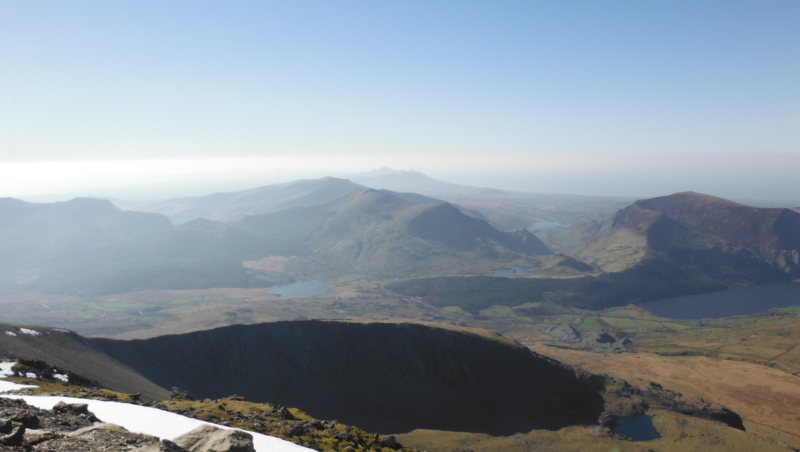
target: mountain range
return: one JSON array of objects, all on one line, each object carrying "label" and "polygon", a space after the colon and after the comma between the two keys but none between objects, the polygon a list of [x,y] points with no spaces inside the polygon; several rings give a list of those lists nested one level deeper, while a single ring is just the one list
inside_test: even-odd
[{"label": "mountain range", "polygon": [[386,287],[403,295],[422,297],[428,302],[440,306],[458,306],[474,314],[493,305],[519,306],[523,304],[547,301],[584,308],[599,309],[756,284],[794,280],[800,277],[800,213],[787,208],[758,208],[703,194],[685,192],[662,197],[640,200],[619,211],[612,217],[573,227],[561,233],[573,240],[563,251],[571,258],[559,256],[535,270],[533,278],[444,277],[402,281]]},{"label": "mountain range", "polygon": [[632,202],[635,198],[572,195],[566,194],[539,194],[460,185],[440,181],[416,171],[399,171],[383,168],[378,170],[350,175],[348,179],[329,177],[270,185],[242,191],[172,199],[154,202],[134,202],[115,199],[109,199],[120,209],[163,214],[179,225],[200,218],[218,221],[231,221],[246,215],[256,215],[275,212],[292,207],[306,207],[326,203],[352,191],[365,188],[384,189],[406,194],[409,202],[432,204],[447,201],[467,215],[486,220],[499,229],[510,230],[528,227],[535,223],[551,223],[573,225],[609,215]]},{"label": "mountain range", "polygon": [[242,217],[227,223],[198,219],[174,227],[164,215],[120,210],[106,200],[79,198],[68,202],[35,204],[8,198],[0,200],[0,283],[3,290],[94,291],[112,293],[153,287],[170,288],[245,287],[270,283],[257,278],[241,263],[270,256],[292,257],[297,276],[335,278],[355,271],[377,277],[421,275],[435,267],[442,271],[459,262],[487,271],[500,260],[506,261],[552,253],[539,239],[525,230],[509,232],[498,230],[483,220],[466,215],[454,206],[418,195],[358,188],[328,203],[285,209],[274,213]]}]

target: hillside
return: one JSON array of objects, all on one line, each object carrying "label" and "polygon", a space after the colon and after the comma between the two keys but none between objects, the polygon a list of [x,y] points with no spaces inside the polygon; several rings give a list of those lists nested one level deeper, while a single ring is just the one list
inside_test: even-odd
[{"label": "hillside", "polygon": [[[153,288],[176,289],[269,286],[275,281],[311,278],[335,279],[353,272],[381,277],[393,277],[455,271],[485,272],[495,265],[551,252],[540,240],[526,231],[500,232],[485,221],[465,214],[454,206],[421,195],[359,189],[326,204],[286,209],[276,213],[244,217],[238,221],[226,223],[197,219],[176,227],[162,214],[122,211],[105,200],[79,198],[66,202],[35,204],[9,198],[0,200],[0,291],[33,291],[106,294]],[[243,262],[261,259],[270,256],[293,257],[289,272],[273,275],[269,278],[243,266]]]},{"label": "hillside", "polygon": [[240,231],[212,232],[189,228],[175,228],[166,217],[158,214],[122,211],[105,200],[78,198],[65,202],[38,204],[8,198],[0,200],[0,291],[37,290],[51,292],[89,292],[112,293],[152,287],[176,288],[249,286],[248,276],[241,264],[243,259],[259,257],[262,252],[254,238]]},{"label": "hillside", "polygon": [[800,214],[786,208],[755,208],[712,196],[688,192],[668,196],[641,200],[618,212],[613,218],[593,223],[578,232],[584,237],[572,247],[571,252],[578,258],[602,270],[614,272],[631,268],[649,259],[657,259],[684,267],[692,268],[715,279],[736,284],[747,284],[784,277],[797,278],[800,274]]},{"label": "hillside", "polygon": [[204,196],[176,198],[158,202],[133,202],[118,200],[111,201],[121,209],[157,213],[167,216],[175,224],[182,224],[200,218],[218,221],[225,221],[246,215],[257,215],[274,212],[294,207],[305,207],[329,202],[345,194],[363,187],[348,180],[330,177],[320,179],[300,180],[282,184],[275,184],[237,192],[216,193]]},{"label": "hillside", "polygon": [[458,268],[487,271],[497,259],[507,261],[552,253],[540,240],[525,230],[507,232],[497,230],[485,221],[468,216],[449,204],[416,204],[408,202],[400,195],[384,190],[361,189],[350,193],[329,204],[305,208],[291,209],[271,214],[245,218],[230,226],[256,235],[266,243],[271,254],[286,256],[299,256],[304,259],[299,265],[332,275],[359,273],[376,276],[421,275],[431,272],[450,272]]},{"label": "hillside", "polygon": [[[534,270],[535,278],[440,277],[403,281],[387,285],[387,289],[406,296],[422,297],[429,303],[442,307],[457,306],[474,314],[493,305],[514,307],[529,303],[551,302],[580,308],[599,309],[763,283],[790,280],[800,277],[800,214],[785,208],[755,208],[711,196],[689,192],[638,201],[619,211],[613,217],[572,228],[564,233],[578,238],[568,249],[569,258],[560,256]],[[600,270],[598,274],[588,274],[592,269]]]},{"label": "hillside", "polygon": [[477,210],[484,214],[490,223],[499,229],[508,230],[528,227],[535,223],[546,222],[574,225],[605,217],[629,204],[636,198],[543,193],[532,193],[456,184],[440,181],[417,171],[398,171],[387,168],[382,168],[372,171],[350,175],[350,179],[359,184],[376,189],[386,189],[398,192],[414,192],[451,202],[467,209]]},{"label": "hillside", "polygon": [[[287,183],[269,185],[241,191],[217,193],[201,196],[177,198],[155,202],[133,202],[116,199],[109,200],[120,209],[161,214],[167,217],[177,226],[199,219],[211,220],[221,222],[235,221],[245,216],[255,216],[298,207],[309,207],[329,203],[346,194],[365,187],[349,180],[332,177],[318,179],[300,180]],[[399,193],[394,193],[411,204],[441,204],[442,200],[414,193]],[[487,219],[478,211],[456,207],[467,215],[482,219]]]},{"label": "hillside", "polygon": [[25,326],[0,324],[0,357],[32,359],[46,362],[56,367],[63,373],[70,372],[95,381],[103,387],[130,394],[140,393],[144,400],[160,400],[169,396],[169,392],[155,384],[132,369],[123,365],[99,351],[93,346],[90,340],[68,330],[37,326]]}]

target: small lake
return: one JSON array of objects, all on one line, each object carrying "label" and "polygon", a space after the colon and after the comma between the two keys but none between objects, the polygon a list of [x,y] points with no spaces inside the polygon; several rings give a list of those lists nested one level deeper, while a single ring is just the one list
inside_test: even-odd
[{"label": "small lake", "polygon": [[510,269],[504,269],[496,270],[492,271],[492,276],[497,277],[504,277],[509,278],[516,275],[526,276],[530,276],[529,267],[512,266]]},{"label": "small lake", "polygon": [[272,294],[278,295],[282,298],[305,298],[326,293],[331,285],[330,283],[318,282],[300,282],[282,286],[277,286],[267,291]]},{"label": "small lake", "polygon": [[645,309],[658,316],[673,319],[712,319],[765,312],[773,308],[783,308],[793,306],[800,306],[800,283],[792,283],[787,282],[761,285],[696,295],[685,296],[639,304],[641,308]]},{"label": "small lake", "polygon": [[617,434],[623,435],[635,441],[649,441],[661,438],[660,434],[653,425],[652,420],[652,416],[646,415],[618,418],[617,425],[613,428],[613,432]]}]

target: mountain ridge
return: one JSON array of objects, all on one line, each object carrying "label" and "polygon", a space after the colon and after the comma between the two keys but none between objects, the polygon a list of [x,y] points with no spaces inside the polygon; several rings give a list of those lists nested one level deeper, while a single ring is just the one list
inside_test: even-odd
[{"label": "mountain ridge", "polygon": [[[365,188],[350,192],[328,203],[285,209],[275,213],[249,216],[225,224],[201,218],[175,227],[164,215],[120,210],[106,200],[82,198],[60,203],[36,204],[10,199],[0,201],[0,291],[34,290],[113,293],[150,288],[264,287],[271,284],[242,263],[270,256],[306,257],[305,266],[295,267],[295,277],[336,279],[356,268],[381,277],[421,273],[431,268],[415,268],[419,262],[435,261],[442,269],[469,254],[469,266],[481,260],[480,271],[489,271],[489,260],[513,259],[550,252],[546,246],[530,234],[499,231],[483,220],[467,216],[460,209],[420,195],[396,193]],[[429,216],[434,219],[426,232],[411,227],[419,216]],[[457,250],[447,239],[457,233],[460,238]],[[283,275],[278,278],[282,281],[293,276]]]},{"label": "mountain ridge", "polygon": [[[689,255],[707,254],[720,265],[736,265],[750,261],[754,270],[753,277],[762,272],[769,273],[764,265],[771,266],[791,278],[800,277],[800,214],[785,208],[763,208],[751,207],[718,197],[692,192],[682,192],[667,196],[640,200],[617,212],[613,218],[593,223],[580,231],[585,237],[569,250],[577,257],[605,271],[618,271],[626,269],[649,256],[687,262],[692,259]],[[604,259],[604,251],[612,257]]]}]

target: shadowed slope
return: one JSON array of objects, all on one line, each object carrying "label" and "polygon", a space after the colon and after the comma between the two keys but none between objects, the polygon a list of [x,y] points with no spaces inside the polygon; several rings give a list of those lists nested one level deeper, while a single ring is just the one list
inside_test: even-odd
[{"label": "shadowed slope", "polygon": [[483,336],[467,331],[437,328],[415,324],[359,323],[304,321],[251,325],[240,325],[192,333],[129,341],[91,339],[96,347],[139,371],[160,385],[184,387],[196,396],[214,398],[236,393],[249,399],[297,407],[318,418],[335,418],[371,431],[386,433],[406,432],[418,428],[481,432],[506,435],[538,428],[557,429],[569,425],[595,423],[603,410],[602,384],[499,336]]}]

